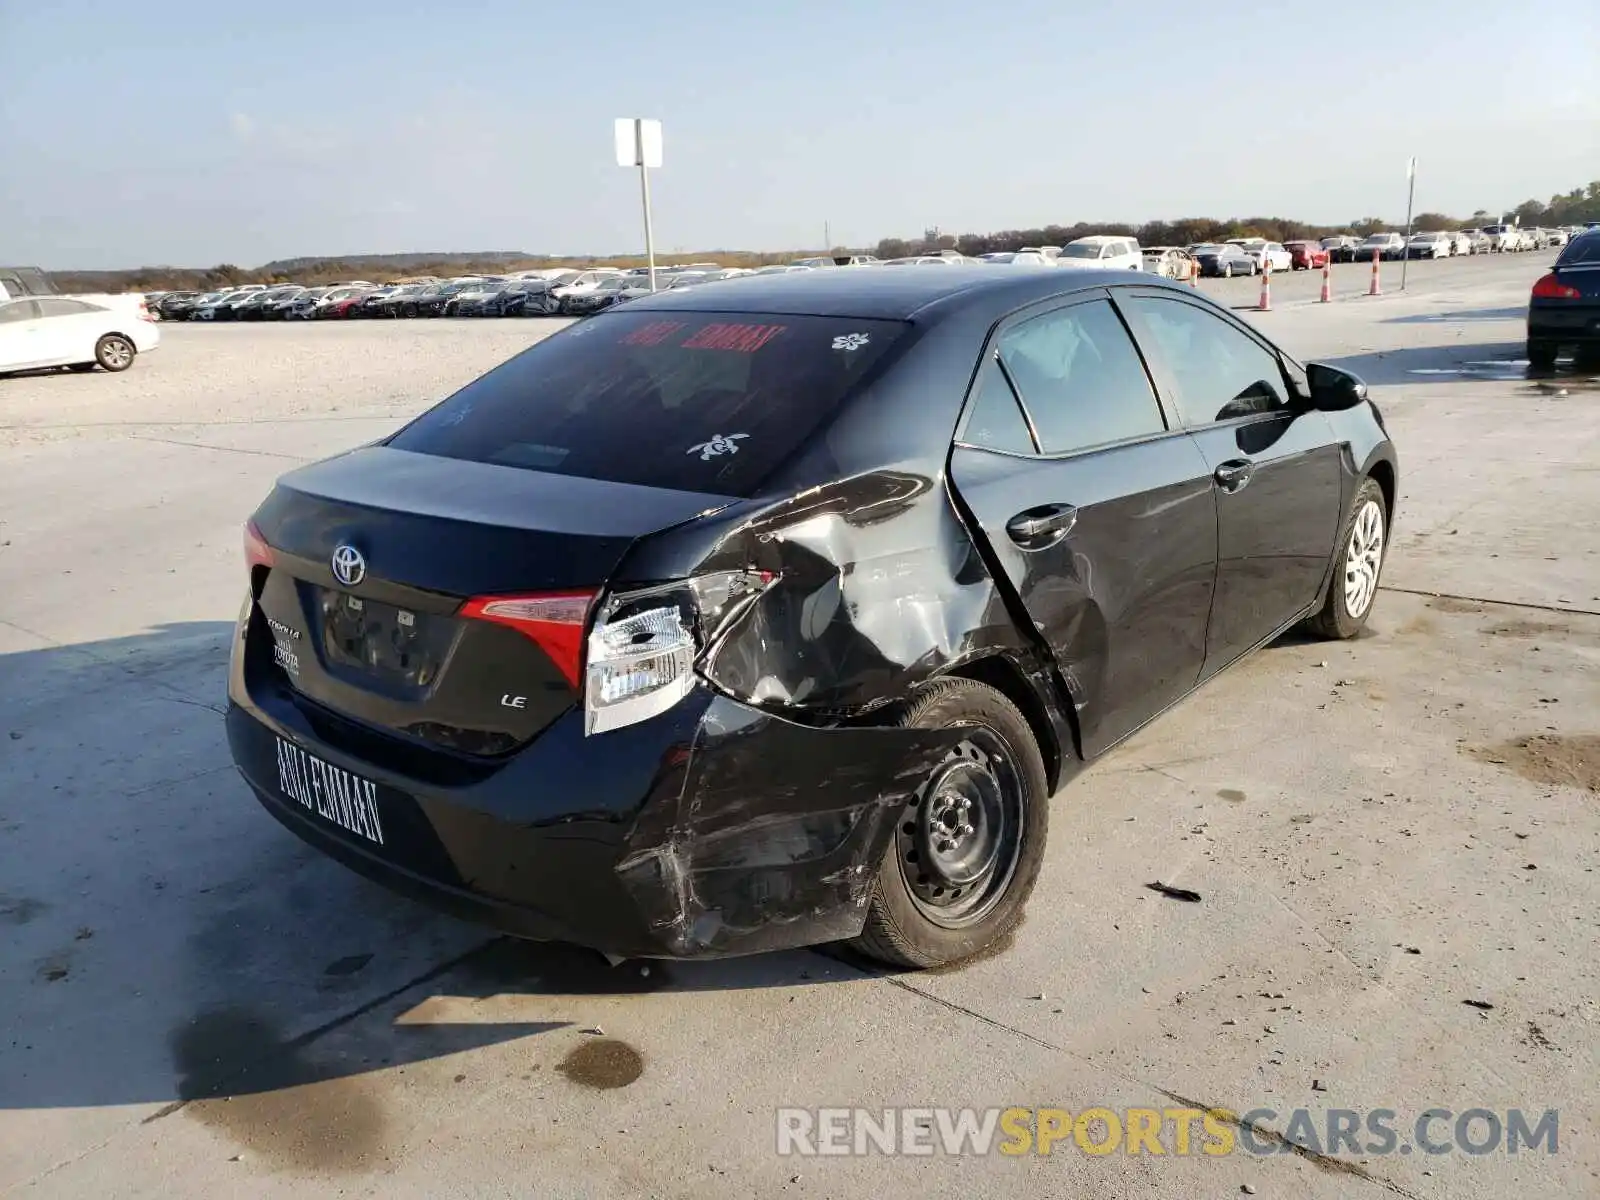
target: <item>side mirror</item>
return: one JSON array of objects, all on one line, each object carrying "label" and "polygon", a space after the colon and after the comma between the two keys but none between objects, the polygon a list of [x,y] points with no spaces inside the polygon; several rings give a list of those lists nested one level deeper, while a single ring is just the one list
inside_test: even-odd
[{"label": "side mirror", "polygon": [[1321,411],[1342,411],[1354,408],[1365,402],[1368,397],[1367,385],[1358,376],[1328,364],[1312,362],[1306,368],[1311,408]]}]

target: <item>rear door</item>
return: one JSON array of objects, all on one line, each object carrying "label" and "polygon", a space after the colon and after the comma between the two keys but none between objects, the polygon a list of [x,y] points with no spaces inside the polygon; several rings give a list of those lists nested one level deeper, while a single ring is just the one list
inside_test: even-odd
[{"label": "rear door", "polygon": [[1329,563],[1342,514],[1342,448],[1325,413],[1290,406],[1285,364],[1274,348],[1240,322],[1181,293],[1131,289],[1118,293],[1118,304],[1127,315],[1150,362],[1192,433],[1216,481],[1219,533],[1217,590],[1207,634],[1207,676],[1280,630],[1316,600]]},{"label": "rear door", "polygon": [[41,337],[38,300],[22,299],[0,304],[0,369],[8,370],[24,369],[49,360]]},{"label": "rear door", "polygon": [[952,480],[1040,637],[1050,648],[1075,702],[1085,757],[1105,751],[1195,684],[1201,670],[1216,567],[1216,509],[1210,471],[1194,443],[1164,410],[1131,338],[1104,291],[1089,298],[1007,319],[987,346],[951,462]]}]

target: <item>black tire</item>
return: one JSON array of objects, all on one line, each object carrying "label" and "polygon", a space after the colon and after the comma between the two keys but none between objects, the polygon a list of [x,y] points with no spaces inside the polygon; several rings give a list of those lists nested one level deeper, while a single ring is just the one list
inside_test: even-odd
[{"label": "black tire", "polygon": [[120,372],[131,366],[137,353],[136,348],[130,338],[115,333],[102,336],[95,345],[96,362],[104,369],[110,372]]},{"label": "black tire", "polygon": [[82,363],[74,363],[68,365],[68,370],[77,373],[83,373],[93,371],[97,364],[94,362],[84,362]]},{"label": "black tire", "polygon": [[[963,729],[968,732],[921,784],[897,822],[873,884],[863,931],[851,944],[859,952],[893,966],[914,969],[946,965],[975,956],[1017,927],[1042,863],[1048,828],[1048,789],[1042,756],[1029,725],[1014,705],[997,689],[966,679],[946,679],[929,686],[898,716],[900,728]],[[940,836],[956,838],[943,844],[947,851],[968,837],[974,837],[966,859],[938,858],[932,843]],[[958,887],[946,870],[960,877]],[[977,874],[977,860],[987,860]]]},{"label": "black tire", "polygon": [[1559,348],[1556,342],[1545,339],[1528,338],[1526,346],[1526,354],[1531,368],[1538,370],[1551,370],[1555,365]]},{"label": "black tire", "polygon": [[[1374,606],[1388,547],[1388,510],[1382,488],[1369,476],[1358,487],[1341,527],[1337,554],[1323,606],[1319,612],[1306,621],[1307,628],[1314,634],[1329,639],[1343,640],[1355,637],[1365,625]],[[1364,560],[1370,570],[1369,584],[1359,612],[1351,612],[1346,583],[1355,571],[1362,571],[1361,567],[1352,565],[1356,559]],[[1357,545],[1358,541],[1370,544],[1370,538],[1356,536],[1356,527],[1371,505],[1376,505],[1378,528],[1378,544],[1375,564],[1369,551],[1363,554]]]}]

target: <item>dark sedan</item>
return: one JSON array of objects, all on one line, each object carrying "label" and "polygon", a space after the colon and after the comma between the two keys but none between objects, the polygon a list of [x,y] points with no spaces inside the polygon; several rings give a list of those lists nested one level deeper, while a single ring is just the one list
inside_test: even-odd
[{"label": "dark sedan", "polygon": [[978,954],[1017,925],[1044,856],[1050,796],[1096,759],[1228,665],[1303,621],[1322,637],[1355,637],[1374,605],[1396,488],[1396,454],[1361,381],[1329,365],[1300,365],[1218,304],[1170,281],[1080,272],[822,271],[661,292],[556,333],[471,383],[385,440],[284,475],[245,527],[248,590],[232,647],[226,727],[234,759],[267,811],[311,845],[393,888],[523,937],[575,941],[619,956],[710,957],[853,937],[863,951],[898,965],[931,966]]},{"label": "dark sedan", "polygon": [[1228,278],[1237,275],[1255,275],[1259,269],[1256,260],[1239,246],[1231,243],[1221,244],[1204,244],[1190,247],[1190,252],[1199,264],[1201,275]]},{"label": "dark sedan", "polygon": [[1600,358],[1600,230],[1590,230],[1572,238],[1558,255],[1551,271],[1532,285],[1527,322],[1527,355],[1531,366],[1538,369],[1550,369],[1562,349],[1570,347],[1585,366]]},{"label": "dark sedan", "polygon": [[[437,290],[424,291],[415,298],[415,312],[403,311],[403,315],[414,315],[424,317],[439,317],[445,315],[447,308],[457,295],[470,287],[479,286],[477,281],[469,282],[454,282],[437,285]],[[411,306],[407,305],[405,309],[409,310]]]}]

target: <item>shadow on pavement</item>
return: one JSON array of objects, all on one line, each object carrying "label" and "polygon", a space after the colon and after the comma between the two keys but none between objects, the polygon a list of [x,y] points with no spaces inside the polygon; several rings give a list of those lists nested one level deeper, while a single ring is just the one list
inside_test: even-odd
[{"label": "shadow on pavement", "polygon": [[1552,383],[1558,387],[1594,388],[1597,378],[1593,364],[1563,359],[1551,370],[1531,368],[1522,342],[1464,345],[1412,347],[1362,353],[1318,360],[1351,372],[1374,386],[1440,384],[1457,384],[1465,382],[1519,382],[1531,384],[1530,391],[1546,391]]},{"label": "shadow on pavement", "polygon": [[[545,998],[605,996],[614,1004],[642,993],[800,986],[860,976],[803,951],[703,963],[609,963],[591,950],[507,939],[436,914],[358,877],[299,842],[261,809],[232,767],[224,736],[225,677],[231,622],[174,623],[128,638],[0,654],[0,976],[0,1111],[178,1102],[352,1079],[379,1068],[428,1060],[567,1028],[580,1002]],[[493,1019],[460,1020],[474,1000],[510,998]]]},{"label": "shadow on pavement", "polygon": [[1527,312],[1527,305],[1496,308],[1487,308],[1418,314],[1385,318],[1383,324],[1432,324],[1460,322],[1521,319]]}]

